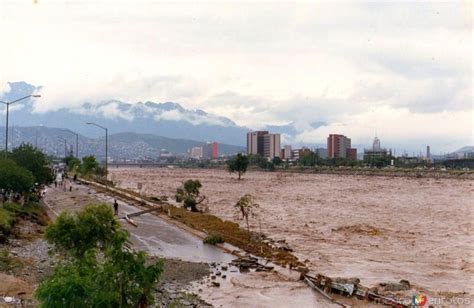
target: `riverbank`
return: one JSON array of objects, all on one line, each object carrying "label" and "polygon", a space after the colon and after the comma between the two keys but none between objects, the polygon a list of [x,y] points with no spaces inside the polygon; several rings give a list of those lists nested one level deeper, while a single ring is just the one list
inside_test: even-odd
[{"label": "riverbank", "polygon": [[52,271],[54,264],[54,260],[49,257],[48,253],[49,247],[42,237],[46,223],[47,215],[43,208],[39,207],[34,209],[34,212],[41,215],[41,220],[27,216],[17,217],[11,231],[5,239],[4,243],[0,245],[0,282],[0,306],[5,305],[9,305],[27,307],[35,307],[37,304],[33,296],[35,288],[44,276]]},{"label": "riverbank", "polygon": [[366,176],[392,177],[403,178],[421,178],[444,179],[455,179],[474,180],[474,170],[440,169],[407,168],[386,168],[382,169],[372,168],[351,168],[343,167],[335,168],[313,167],[293,167],[291,168],[278,170],[283,172],[298,173],[307,173],[335,175]]},{"label": "riverbank", "polygon": [[[257,272],[248,278],[246,274],[237,273],[220,275],[215,274],[216,266],[226,266],[230,268],[229,264],[235,257],[211,245],[202,244],[202,238],[195,236],[193,232],[179,228],[172,223],[148,213],[133,218],[136,227],[121,220],[123,227],[129,231],[135,248],[144,251],[153,256],[176,260],[184,267],[173,266],[175,273],[181,277],[173,277],[171,283],[159,288],[157,292],[157,306],[163,306],[163,299],[167,304],[176,304],[180,307],[187,307],[189,302],[193,306],[206,306],[202,299],[215,306],[227,306],[240,307],[249,301],[260,307],[289,307],[286,303],[289,297],[301,298],[306,306],[332,307],[332,305],[305,286],[298,276],[290,278],[273,273],[269,276],[262,272]],[[108,191],[106,192],[91,185],[78,185],[73,188],[73,192],[60,192],[54,193],[48,192],[46,200],[51,210],[58,213],[63,210],[75,211],[80,208],[80,204],[103,202],[111,205],[115,197],[119,204],[119,217],[142,210],[138,202],[125,198],[120,198]],[[283,280],[287,283],[280,288],[280,292],[267,297],[262,301],[260,294],[265,292],[265,288],[244,289],[238,294],[227,290],[233,288],[235,283],[247,283],[249,278],[255,283],[263,286],[263,281],[270,278],[276,283]],[[211,270],[210,274],[189,284],[184,275],[189,275],[189,266],[192,262],[192,268],[200,275],[207,270]],[[185,283],[176,284],[183,276]]]},{"label": "riverbank", "polygon": [[[39,304],[34,297],[34,293],[41,280],[53,271],[56,264],[56,256],[50,253],[51,247],[43,238],[44,229],[50,216],[53,221],[61,211],[67,211],[74,212],[89,204],[101,202],[96,197],[93,192],[76,185],[72,192],[52,188],[48,190],[47,196],[44,201],[44,206],[40,206],[26,213],[32,213],[30,217],[23,213],[21,217],[14,218],[12,214],[11,226],[8,231],[8,237],[4,238],[4,243],[0,245],[0,297],[0,307],[9,306],[35,307]],[[168,259],[164,258],[164,270],[155,289],[156,301],[154,307],[209,307],[210,305],[188,290],[191,282],[201,280],[210,275],[211,269],[209,264],[201,262],[188,262],[175,259]],[[155,255],[150,257],[150,262],[156,259]],[[24,212],[29,208],[18,208]]]}]

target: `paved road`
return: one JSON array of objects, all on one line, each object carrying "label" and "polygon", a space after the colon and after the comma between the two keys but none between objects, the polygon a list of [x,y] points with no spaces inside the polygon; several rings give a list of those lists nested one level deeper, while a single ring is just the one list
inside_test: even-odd
[{"label": "paved road", "polygon": [[[185,261],[200,262],[230,262],[235,257],[215,247],[203,244],[201,239],[175,226],[170,224],[151,214],[144,214],[132,219],[137,223],[138,227],[133,227],[121,218],[122,226],[130,232],[131,239],[137,249],[145,251],[151,255],[180,259]],[[61,188],[50,188],[47,192],[45,201],[49,206],[52,213],[57,216],[61,211],[65,210],[73,212],[88,204],[102,202],[109,204],[112,208],[113,201],[113,197],[98,193],[90,187],[83,185],[73,185],[73,192],[68,191],[64,192]],[[118,200],[119,206],[119,217],[142,210],[142,209]]]},{"label": "paved road", "polygon": [[[170,258],[177,258],[185,261],[200,262],[231,262],[235,257],[216,248],[202,243],[202,239],[198,238],[179,228],[166,222],[154,215],[148,213],[132,218],[138,227],[132,226],[124,221],[123,225],[131,234],[132,241],[137,249],[145,251],[152,255],[160,256]],[[137,212],[141,210],[122,201],[118,200],[119,206],[119,217],[123,217],[125,214],[129,214]],[[98,198],[103,201],[109,204],[113,204],[113,198],[99,193]]]},{"label": "paved road", "polygon": [[[297,279],[286,278],[276,273],[263,273],[257,272],[249,274],[243,274],[227,272],[228,278],[217,277],[216,279],[221,285],[218,292],[212,287],[199,286],[202,290],[201,296],[208,302],[218,307],[295,307],[339,307],[327,302]],[[133,218],[139,227],[134,227],[122,220],[122,226],[130,231],[132,241],[137,249],[145,251],[151,255],[197,262],[218,262],[226,263],[232,261],[235,257],[212,246],[204,245],[201,239],[151,214],[146,214]],[[113,198],[97,192],[89,186],[73,184],[73,190],[64,192],[61,188],[49,188],[44,201],[48,206],[52,217],[65,210],[72,212],[76,211],[88,204],[102,202],[113,205]],[[119,200],[119,217],[143,210]]]}]

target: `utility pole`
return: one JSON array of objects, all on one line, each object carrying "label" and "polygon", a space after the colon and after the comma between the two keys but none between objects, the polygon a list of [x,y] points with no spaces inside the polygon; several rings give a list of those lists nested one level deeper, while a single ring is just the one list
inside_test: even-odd
[{"label": "utility pole", "polygon": [[64,142],[64,151],[65,151],[64,155],[66,155],[63,157],[67,158],[68,157],[67,152],[67,140],[63,138],[58,137],[59,140]]},{"label": "utility pole", "polygon": [[106,181],[108,178],[108,129],[105,127],[95,123],[91,122],[87,122],[86,124],[91,125],[93,125],[102,129],[105,131],[105,169]]},{"label": "utility pole", "polygon": [[80,159],[79,158],[78,151],[78,144],[79,134],[74,132],[70,130],[66,130],[70,133],[75,135],[76,137],[76,158]]},{"label": "utility pole", "polygon": [[39,95],[30,95],[26,96],[10,102],[0,101],[0,103],[2,103],[6,105],[6,124],[5,131],[6,129],[5,148],[5,158],[7,158],[8,148],[8,133],[9,115],[9,106],[12,104],[17,102],[31,97],[36,97],[34,98],[42,97]]}]

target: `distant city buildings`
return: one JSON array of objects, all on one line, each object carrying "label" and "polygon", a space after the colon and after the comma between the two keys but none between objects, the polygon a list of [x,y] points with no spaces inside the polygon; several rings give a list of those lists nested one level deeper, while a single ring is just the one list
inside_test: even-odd
[{"label": "distant city buildings", "polygon": [[202,158],[205,159],[217,159],[218,157],[218,143],[216,142],[208,142],[201,148],[203,149],[202,154]]},{"label": "distant city buildings", "polygon": [[328,158],[347,158],[355,160],[357,159],[357,149],[351,147],[351,139],[343,135],[335,134],[330,134],[327,140],[327,144]]},{"label": "distant city buildings", "polygon": [[328,150],[325,148],[316,148],[315,150],[315,154],[317,154],[320,158],[324,159],[328,158]]},{"label": "distant city buildings", "polygon": [[280,134],[273,134],[266,131],[256,131],[247,133],[247,153],[248,155],[252,154],[255,155],[257,154],[268,159],[272,159],[276,157],[280,157],[281,153]]},{"label": "distant city buildings", "polygon": [[379,138],[376,136],[374,139],[373,143],[372,148],[366,149],[364,149],[364,161],[369,162],[381,159],[385,159],[389,157],[390,153],[389,152],[386,148],[382,148],[381,145]]},{"label": "distant city buildings", "polygon": [[346,149],[346,158],[349,159],[353,160],[357,160],[357,149],[355,148],[350,148]]},{"label": "distant city buildings", "polygon": [[285,145],[283,149],[282,148],[282,153],[281,158],[287,160],[285,159],[291,160],[293,158],[292,153],[292,146],[290,145]]},{"label": "distant city buildings", "polygon": [[204,158],[203,157],[203,147],[193,147],[190,154],[191,158],[198,159]]},{"label": "distant city buildings", "polygon": [[190,157],[196,159],[210,159],[208,160],[217,159],[218,157],[218,143],[216,142],[207,142],[205,145],[197,147],[193,147],[191,150]]},{"label": "distant city buildings", "polygon": [[161,149],[159,155],[160,158],[169,158],[174,156],[174,154],[165,149]]}]

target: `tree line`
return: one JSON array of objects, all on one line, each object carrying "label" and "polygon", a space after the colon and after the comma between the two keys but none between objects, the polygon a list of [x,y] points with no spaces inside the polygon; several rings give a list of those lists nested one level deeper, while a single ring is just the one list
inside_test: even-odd
[{"label": "tree line", "polygon": [[5,155],[5,152],[0,153],[0,189],[3,201],[9,198],[16,197],[23,199],[24,201],[29,199],[34,191],[39,187],[51,183],[53,179],[53,173],[50,167],[50,162],[46,156],[41,151],[29,144],[23,144]]}]

